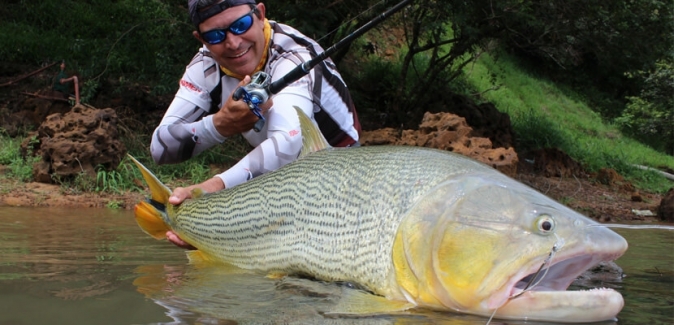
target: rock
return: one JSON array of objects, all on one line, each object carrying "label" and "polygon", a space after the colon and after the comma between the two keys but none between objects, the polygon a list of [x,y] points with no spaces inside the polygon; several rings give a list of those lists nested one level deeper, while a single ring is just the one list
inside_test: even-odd
[{"label": "rock", "polygon": [[473,130],[471,134],[475,137],[487,138],[491,140],[493,148],[509,148],[513,147],[514,139],[512,127],[509,115],[499,111],[492,103],[487,103],[477,104],[467,96],[452,93],[446,103],[448,111],[459,116],[463,117]]},{"label": "rock", "polygon": [[383,128],[378,130],[370,131],[364,131],[359,141],[363,145],[382,145],[393,144],[398,142],[402,133],[392,128]]},{"label": "rock", "polygon": [[614,170],[610,168],[603,168],[601,169],[600,169],[596,176],[596,178],[600,183],[605,185],[612,186],[623,182],[624,178]]},{"label": "rock", "polygon": [[643,198],[641,194],[637,191],[638,192],[633,192],[631,195],[631,201],[634,202],[643,202]]},{"label": "rock", "polygon": [[664,195],[657,210],[657,214],[660,220],[668,222],[674,222],[674,186]]},{"label": "rock", "polygon": [[97,166],[109,170],[113,170],[117,167],[126,151],[125,147],[119,139],[117,128],[117,115],[112,108],[100,109],[80,105],[74,107],[66,114],[58,113],[49,115],[36,132],[32,132],[22,143],[22,152],[26,155],[40,156],[41,160],[33,165],[33,175],[36,181],[47,183],[52,182],[53,175],[62,179],[73,177],[83,172],[95,178]]},{"label": "rock", "polygon": [[361,137],[361,144],[366,145],[383,145],[387,144],[429,147],[459,153],[485,163],[510,176],[514,176],[517,171],[518,157],[513,148],[494,148],[489,138],[472,136],[473,129],[467,124],[465,119],[456,115],[448,113],[438,113],[434,114],[426,112],[418,130],[405,130],[401,132],[391,128],[387,128],[373,131],[364,131]]}]

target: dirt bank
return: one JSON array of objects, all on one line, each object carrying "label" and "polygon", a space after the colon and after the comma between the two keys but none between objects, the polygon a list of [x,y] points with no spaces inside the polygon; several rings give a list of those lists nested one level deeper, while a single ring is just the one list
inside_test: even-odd
[{"label": "dirt bank", "polygon": [[[650,223],[659,221],[656,216],[643,215],[657,211],[662,196],[657,194],[637,192],[627,183],[622,182],[617,178],[603,183],[598,180],[598,175],[564,176],[545,176],[540,172],[526,171],[526,161],[520,164],[520,171],[514,178],[584,214],[596,220],[603,222],[643,222]],[[33,182],[27,183],[21,183],[0,177],[0,206],[64,207],[90,207],[132,209],[134,205],[145,197],[147,193],[134,192],[118,193],[80,193],[57,185]]]}]

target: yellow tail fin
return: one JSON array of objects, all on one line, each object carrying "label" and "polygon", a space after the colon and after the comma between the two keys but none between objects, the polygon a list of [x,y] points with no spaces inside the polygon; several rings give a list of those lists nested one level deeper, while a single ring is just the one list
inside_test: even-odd
[{"label": "yellow tail fin", "polygon": [[159,210],[148,202],[142,201],[135,206],[134,211],[136,221],[142,230],[156,239],[164,239],[166,236],[166,232],[171,229],[164,221]]},{"label": "yellow tail fin", "polygon": [[167,204],[172,191],[167,187],[149,170],[131,155],[128,156],[140,170],[142,175],[149,187],[151,192],[151,200],[153,203],[142,201],[135,206],[134,212],[137,223],[144,232],[157,239],[164,239],[167,231],[171,230],[164,220],[162,216],[165,212],[158,210]]},{"label": "yellow tail fin", "polygon": [[139,169],[144,179],[148,185],[150,189],[151,193],[151,197],[153,201],[166,205],[171,194],[171,190],[162,183],[154,174],[131,155],[127,154],[127,155],[134,163]]}]

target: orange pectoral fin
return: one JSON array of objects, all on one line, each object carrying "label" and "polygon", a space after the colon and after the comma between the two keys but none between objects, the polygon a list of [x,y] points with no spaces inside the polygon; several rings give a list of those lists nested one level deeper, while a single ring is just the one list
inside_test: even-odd
[{"label": "orange pectoral fin", "polygon": [[135,206],[134,212],[136,221],[142,230],[156,239],[162,239],[166,238],[166,232],[172,229],[166,224],[161,216],[161,212],[148,202],[142,201]]}]

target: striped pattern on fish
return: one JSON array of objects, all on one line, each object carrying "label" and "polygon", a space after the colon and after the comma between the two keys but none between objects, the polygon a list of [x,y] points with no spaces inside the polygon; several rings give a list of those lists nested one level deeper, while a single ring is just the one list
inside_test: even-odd
[{"label": "striped pattern on fish", "polygon": [[[186,202],[175,210],[176,220],[166,221],[187,242],[199,242],[199,250],[242,268],[293,273],[304,273],[326,280],[356,281],[372,290],[389,287],[385,282],[392,278],[392,244],[399,224],[408,209],[433,187],[466,170],[484,169],[490,168],[465,157],[425,148],[381,146],[346,149],[329,149],[314,153],[273,173],[264,175],[231,189],[207,195],[200,199]],[[400,161],[408,162],[401,166]],[[473,165],[466,169],[466,164]],[[378,292],[385,295],[389,292]]]}]

